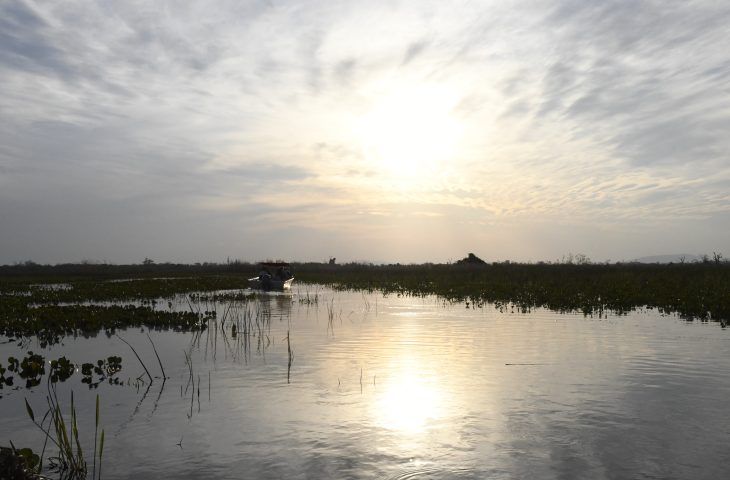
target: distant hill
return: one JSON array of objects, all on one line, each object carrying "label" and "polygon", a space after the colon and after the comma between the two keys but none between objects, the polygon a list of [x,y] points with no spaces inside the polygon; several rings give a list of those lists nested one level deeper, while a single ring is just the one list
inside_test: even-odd
[{"label": "distant hill", "polygon": [[635,261],[641,263],[680,263],[683,258],[685,263],[702,260],[700,256],[691,254],[671,254],[667,255],[663,255],[647,256],[635,259]]}]

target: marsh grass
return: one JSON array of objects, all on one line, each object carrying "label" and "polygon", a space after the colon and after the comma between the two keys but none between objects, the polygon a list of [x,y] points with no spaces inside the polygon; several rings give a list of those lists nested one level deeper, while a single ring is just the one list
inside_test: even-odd
[{"label": "marsh grass", "polygon": [[[25,401],[26,410],[31,420],[43,433],[46,441],[50,440],[58,449],[58,455],[49,459],[51,470],[57,471],[62,478],[71,480],[87,478],[88,468],[82,447],[78,428],[77,415],[73,391],[71,392],[70,413],[69,424],[62,413],[55,386],[49,383],[49,394],[47,398],[48,409],[41,421],[37,421],[33,410],[27,399]],[[103,454],[105,434],[103,428],[99,439],[98,435],[100,422],[99,396],[96,395],[96,404],[92,478],[96,478],[97,454],[99,459],[99,478],[101,478],[101,466]],[[43,458],[47,444],[44,442],[37,473],[41,473],[43,466]],[[48,418],[47,428],[43,426]]]},{"label": "marsh grass", "polygon": [[718,261],[702,263],[666,264],[545,264],[524,264],[507,262],[481,265],[426,264],[422,265],[377,265],[355,264],[338,265],[306,264],[297,266],[298,281],[327,285],[336,289],[350,290],[379,291],[387,295],[436,295],[449,302],[463,302],[472,307],[480,308],[489,303],[499,310],[527,312],[535,308],[545,308],[560,312],[580,312],[587,316],[603,316],[609,312],[624,314],[638,308],[654,308],[665,314],[675,313],[685,319],[716,320],[724,327],[730,319],[730,262]]},{"label": "marsh grass", "polygon": [[[333,265],[317,263],[292,264],[297,273],[297,302],[317,308],[321,298],[318,285],[402,295],[436,295],[448,302],[467,302],[470,308],[492,304],[503,311],[527,311],[542,307],[561,312],[578,312],[591,316],[604,316],[608,312],[622,314],[638,308],[654,308],[663,313],[675,313],[686,319],[717,320],[724,326],[730,321],[730,265],[720,253],[699,263],[653,264],[620,263],[595,265],[585,262],[523,264],[508,262],[477,265],[463,264],[382,265],[360,264]],[[229,265],[139,265],[135,266],[89,265],[42,266],[34,264],[0,268],[0,333],[17,338],[38,337],[42,346],[56,342],[65,335],[94,335],[101,330],[109,332],[132,326],[189,331],[204,330],[217,314],[211,305],[220,300],[233,300],[244,304],[258,295],[244,291],[248,277],[256,273],[256,266],[236,263]],[[142,305],[60,305],[66,303],[136,301]],[[190,311],[175,312],[173,300],[185,294]],[[233,320],[230,312],[223,312],[222,326]],[[371,310],[370,300],[363,296],[364,311]],[[44,283],[62,284],[64,288],[45,288]],[[166,298],[169,311],[157,308]],[[265,337],[257,335],[259,350]],[[241,324],[236,324],[236,336],[240,331]],[[113,277],[126,281],[109,281]]]},{"label": "marsh grass", "polygon": [[319,302],[319,290],[317,287],[311,294],[308,286],[306,286],[303,294],[300,287],[297,290],[297,299],[298,303],[306,305],[311,305],[316,306]]}]

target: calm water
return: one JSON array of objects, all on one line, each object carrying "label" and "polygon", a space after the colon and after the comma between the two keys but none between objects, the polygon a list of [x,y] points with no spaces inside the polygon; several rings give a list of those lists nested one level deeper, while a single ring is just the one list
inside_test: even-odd
[{"label": "calm water", "polygon": [[[730,391],[730,333],[716,324],[690,323],[649,312],[599,319],[541,311],[524,314],[443,304],[435,298],[417,298],[334,292],[319,288],[318,304],[300,303],[305,291],[290,295],[273,295],[247,306],[267,323],[247,340],[240,332],[233,339],[230,323],[196,337],[191,333],[151,332],[170,380],[140,388],[103,385],[91,392],[77,374],[59,388],[60,398],[68,400],[70,388],[75,392],[82,436],[93,442],[93,404],[96,393],[101,395],[102,424],[106,431],[104,478],[545,478],[616,479],[637,478],[718,479],[730,476],[730,418],[727,408]],[[47,393],[44,385],[33,390],[0,391],[0,442],[41,448],[42,436],[26,416],[23,399],[27,397],[39,415]],[[143,371],[126,344],[102,334],[93,339],[66,339],[63,345],[44,350],[31,343],[30,348],[50,359],[63,355],[80,364],[111,355],[123,356],[122,378],[136,377]],[[135,330],[121,333],[137,349],[154,375],[160,370],[145,334]],[[191,354],[195,387],[190,386],[184,351]],[[0,345],[0,360],[17,352],[15,345]],[[287,331],[294,355],[287,382]],[[216,305],[221,320],[227,305]]]}]

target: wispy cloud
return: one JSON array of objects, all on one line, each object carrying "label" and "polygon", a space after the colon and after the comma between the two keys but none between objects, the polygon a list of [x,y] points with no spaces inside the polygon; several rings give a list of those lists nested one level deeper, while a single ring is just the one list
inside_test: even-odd
[{"label": "wispy cloud", "polygon": [[[397,251],[413,260],[440,259],[450,241],[455,249],[469,246],[446,232],[468,231],[472,242],[522,258],[559,255],[573,233],[601,225],[602,234],[576,236],[594,247],[593,256],[636,257],[670,232],[676,251],[713,250],[718,242],[730,243],[730,94],[729,5],[712,1],[634,2],[630,1],[450,2],[215,2],[65,2],[61,4],[26,1],[0,3],[0,222],[0,262],[26,258],[65,260],[94,255],[115,260],[135,259],[145,247],[169,258],[278,255],[274,246],[302,259],[322,255],[339,243],[352,245],[354,258],[393,258]],[[439,86],[455,96],[450,113],[464,129],[452,155],[428,171],[427,181],[405,181],[373,160],[357,131],[358,122],[385,98],[424,85]],[[187,222],[231,232],[212,244],[203,235],[181,235]],[[267,227],[273,232],[307,229],[309,237],[329,240],[309,244],[265,234]],[[406,238],[409,228],[428,233],[431,243],[414,250]],[[39,222],[66,243],[33,240]],[[567,241],[542,245],[532,230]],[[615,238],[636,231],[635,251]],[[691,234],[699,228],[710,229],[716,236]],[[157,232],[145,241],[145,227]]]}]

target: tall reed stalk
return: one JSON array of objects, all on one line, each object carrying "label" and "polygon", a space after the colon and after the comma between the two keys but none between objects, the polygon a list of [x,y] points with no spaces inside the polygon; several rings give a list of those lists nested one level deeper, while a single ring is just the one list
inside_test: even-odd
[{"label": "tall reed stalk", "polygon": [[[25,402],[26,410],[31,420],[58,449],[58,457],[51,457],[51,465],[58,470],[62,478],[70,480],[79,480],[87,478],[88,468],[81,445],[81,441],[79,432],[73,392],[71,392],[70,424],[68,426],[62,413],[54,386],[47,397],[49,409],[41,422],[37,422],[33,409],[26,398]],[[95,428],[92,478],[96,478],[97,433],[99,428],[99,398],[97,394],[96,401]],[[101,475],[101,460],[103,452],[104,438],[104,430],[101,429],[101,441],[98,449],[99,457],[99,479]],[[46,418],[50,418],[48,428],[43,427]]]}]

